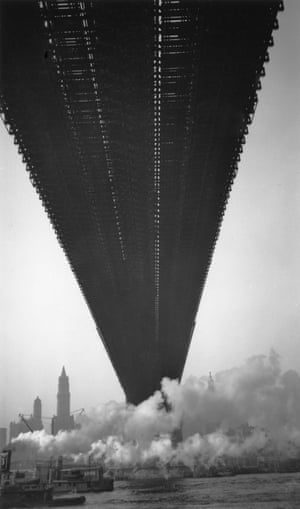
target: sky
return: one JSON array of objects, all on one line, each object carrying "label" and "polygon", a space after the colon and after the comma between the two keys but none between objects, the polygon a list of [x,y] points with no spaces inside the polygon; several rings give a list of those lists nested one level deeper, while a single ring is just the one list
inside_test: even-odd
[{"label": "sky", "polygon": [[[191,375],[200,376],[237,366],[253,355],[267,354],[273,347],[280,355],[283,368],[300,370],[300,234],[300,49],[300,3],[296,0],[286,0],[284,12],[279,14],[279,31],[274,32],[274,45],[271,49],[257,109],[246,143],[201,301],[194,333],[184,372],[183,380]],[[43,416],[50,417],[56,412],[57,379],[64,364],[70,379],[72,409],[87,408],[112,400],[124,401],[124,394],[100,339],[86,304],[34,189],[12,139],[1,124],[0,131],[0,426],[8,426],[9,420],[17,420],[19,413],[30,414],[35,396],[42,398]]]}]

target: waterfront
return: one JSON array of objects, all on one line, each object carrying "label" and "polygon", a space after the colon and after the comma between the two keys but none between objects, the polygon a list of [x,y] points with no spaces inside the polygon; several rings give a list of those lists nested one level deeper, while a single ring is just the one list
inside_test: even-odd
[{"label": "waterfront", "polygon": [[158,483],[136,483],[121,481],[115,483],[115,490],[111,492],[94,494],[90,493],[86,494],[86,503],[83,507],[87,508],[116,509],[190,509],[200,508],[229,509],[298,509],[300,505],[300,473],[276,474],[256,474],[217,478],[184,479],[173,481],[165,481]]}]

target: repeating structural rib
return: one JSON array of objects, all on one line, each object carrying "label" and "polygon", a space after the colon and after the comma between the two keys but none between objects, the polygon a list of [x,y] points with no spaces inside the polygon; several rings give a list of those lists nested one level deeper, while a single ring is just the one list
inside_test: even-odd
[{"label": "repeating structural rib", "polygon": [[1,115],[22,156],[31,180],[37,191],[93,316],[98,330],[129,401],[138,403],[158,388],[162,377],[180,378],[193,332],[196,314],[230,191],[248,130],[254,114],[273,29],[277,27],[277,12],[283,8],[281,1],[259,0],[236,2],[195,0],[93,1],[49,0],[21,2],[2,0],[0,4],[2,44],[1,81]]}]

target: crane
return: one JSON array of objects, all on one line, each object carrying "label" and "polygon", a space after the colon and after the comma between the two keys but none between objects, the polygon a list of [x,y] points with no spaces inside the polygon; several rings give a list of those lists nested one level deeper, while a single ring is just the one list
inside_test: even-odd
[{"label": "crane", "polygon": [[22,420],[29,430],[31,432],[33,432],[33,430],[25,418],[24,414],[21,414],[20,412],[19,416],[21,420]]},{"label": "crane", "polygon": [[83,415],[82,414],[85,410],[84,408],[80,408],[75,410],[74,410],[70,412],[71,415],[77,413],[79,413],[79,415]]}]

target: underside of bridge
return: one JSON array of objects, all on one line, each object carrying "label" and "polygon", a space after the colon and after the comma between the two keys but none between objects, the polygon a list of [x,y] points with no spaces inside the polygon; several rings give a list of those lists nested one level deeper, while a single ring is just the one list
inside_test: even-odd
[{"label": "underside of bridge", "polygon": [[249,126],[252,120],[273,30],[277,25],[277,13],[282,7],[282,2],[269,0],[233,1],[145,0],[141,1],[1,0],[1,115],[22,156],[31,181],[38,193],[85,298],[110,358],[129,401],[137,404],[158,388],[162,377],[180,378],[192,336],[197,310],[227,202]]}]

